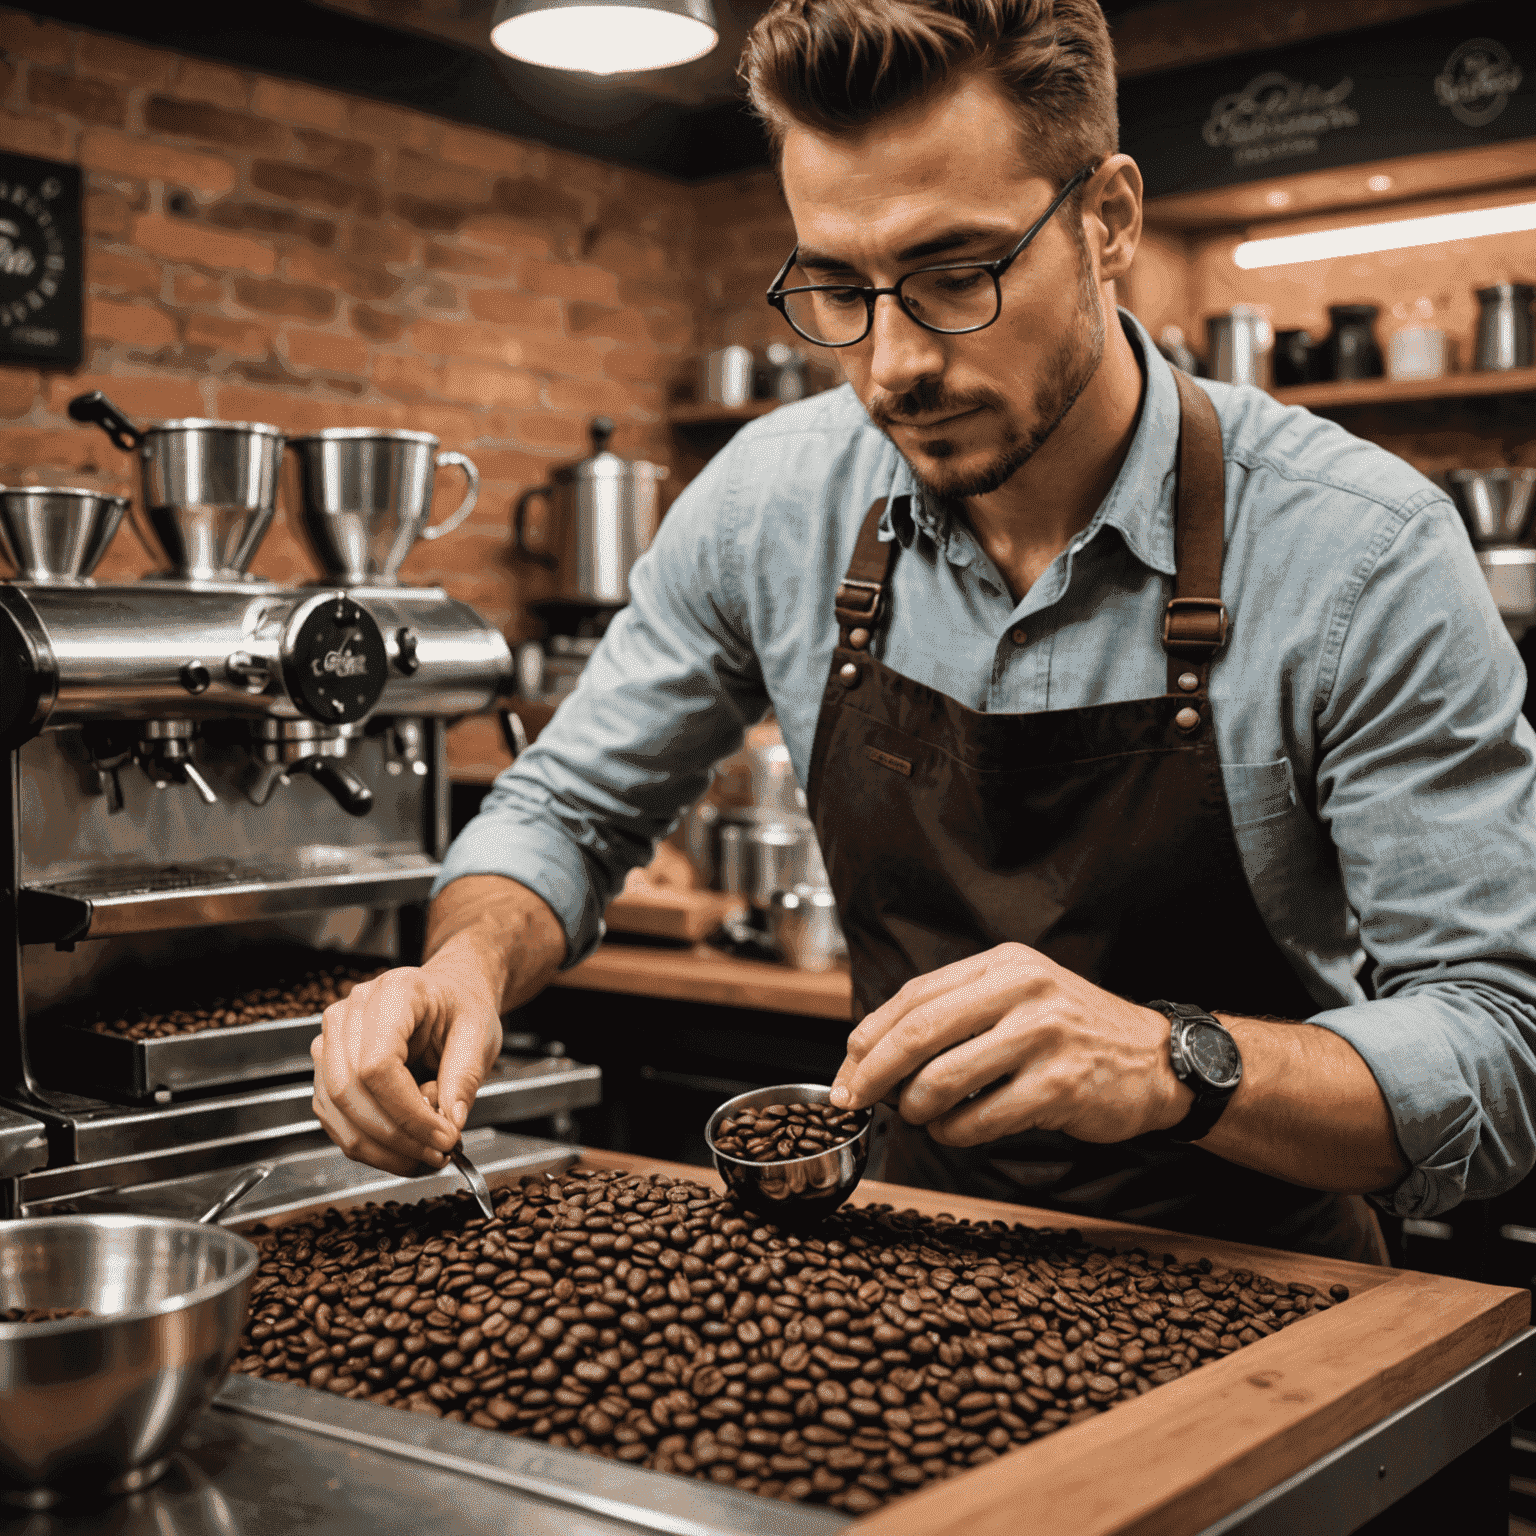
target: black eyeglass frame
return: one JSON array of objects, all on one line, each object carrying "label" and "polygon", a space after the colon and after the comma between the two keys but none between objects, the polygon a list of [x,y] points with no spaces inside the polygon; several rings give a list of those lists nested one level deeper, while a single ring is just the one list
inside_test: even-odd
[{"label": "black eyeglass frame", "polygon": [[[1079,169],[1066,183],[1056,197],[1008,254],[991,262],[960,261],[915,269],[903,275],[893,287],[863,287],[847,284],[817,284],[786,289],[780,286],[798,259],[798,245],[784,263],[766,293],[767,302],[778,310],[797,335],[814,345],[834,349],[857,345],[872,331],[876,301],[883,295],[893,296],[907,317],[924,329],[938,335],[962,335],[974,333],[993,325],[1001,314],[1002,300],[1000,279],[1040,233],[1072,193],[1097,171],[1097,164],[1088,164]],[[933,273],[958,270],[983,270],[992,278],[996,308],[991,318],[981,324],[950,330],[929,324],[912,311],[902,293],[903,286],[913,278]],[[820,292],[857,293],[865,299],[866,323],[860,334],[848,341],[830,342],[810,337],[795,324],[786,307],[790,296]]]}]

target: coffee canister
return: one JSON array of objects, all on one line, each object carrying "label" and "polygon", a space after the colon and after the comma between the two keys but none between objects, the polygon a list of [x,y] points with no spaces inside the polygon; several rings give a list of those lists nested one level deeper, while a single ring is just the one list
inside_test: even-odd
[{"label": "coffee canister", "polygon": [[1474,367],[1480,371],[1498,371],[1529,367],[1533,361],[1533,343],[1531,306],[1536,290],[1530,283],[1498,283],[1475,291],[1480,307]]}]

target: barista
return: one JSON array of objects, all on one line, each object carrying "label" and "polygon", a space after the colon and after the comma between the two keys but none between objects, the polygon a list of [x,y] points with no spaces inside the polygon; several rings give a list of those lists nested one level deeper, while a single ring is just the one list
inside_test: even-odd
[{"label": "barista", "polygon": [[[774,141],[797,241],[768,297],[802,336],[842,363],[848,387],[778,411],[739,434],[676,503],[580,687],[450,850],[432,911],[426,964],[369,982],[328,1012],[316,1055],[316,1111],[349,1154],[399,1173],[442,1162],[501,1043],[499,1017],[598,941],[602,907],[767,706],[775,711],[806,790],[849,943],[859,1016],[833,1098],[853,1106],[893,1099],[902,1118],[889,1176],[967,1192],[1360,1259],[1381,1251],[1366,1193],[1399,1214],[1425,1216],[1514,1184],[1536,1159],[1536,828],[1532,732],[1519,715],[1524,676],[1449,502],[1402,461],[1255,390],[1193,382],[1162,360],[1138,321],[1113,305],[1141,233],[1141,177],[1118,146],[1112,52],[1096,0],[778,0],[749,37],[744,74]],[[424,1102],[406,1062],[437,1065]]]}]

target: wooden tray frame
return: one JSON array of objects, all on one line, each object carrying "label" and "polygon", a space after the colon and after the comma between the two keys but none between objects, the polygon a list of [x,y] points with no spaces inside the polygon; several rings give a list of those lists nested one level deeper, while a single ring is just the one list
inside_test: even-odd
[{"label": "wooden tray frame", "polygon": [[[1131,1403],[1008,1453],[990,1464],[909,1494],[849,1525],[856,1536],[1016,1536],[1022,1526],[1079,1536],[1192,1536],[1450,1378],[1529,1324],[1531,1292],[1170,1233],[1160,1230],[866,1180],[856,1193],[859,1204],[884,1202],[922,1212],[1079,1230],[1087,1240],[1112,1249],[1142,1248],[1325,1288],[1341,1281],[1352,1289],[1350,1301],[1215,1361]],[[587,1168],[670,1175],[722,1189],[713,1170],[591,1149],[573,1149]],[[344,1199],[288,1212],[266,1225],[273,1230]],[[491,1184],[519,1182],[511,1173]]]}]

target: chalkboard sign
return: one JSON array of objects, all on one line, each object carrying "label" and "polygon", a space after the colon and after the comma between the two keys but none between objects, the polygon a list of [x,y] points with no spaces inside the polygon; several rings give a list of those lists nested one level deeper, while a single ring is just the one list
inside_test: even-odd
[{"label": "chalkboard sign", "polygon": [[80,362],[83,346],[81,180],[78,167],[0,152],[0,363],[27,363],[44,366],[74,367]]},{"label": "chalkboard sign", "polygon": [[1262,178],[1536,137],[1536,32],[1530,7],[1505,0],[1483,0],[1392,24],[1324,38],[1292,48],[1242,56],[1178,72],[1127,80],[1119,90],[1123,148],[1141,166],[1148,196],[1207,190]]}]

